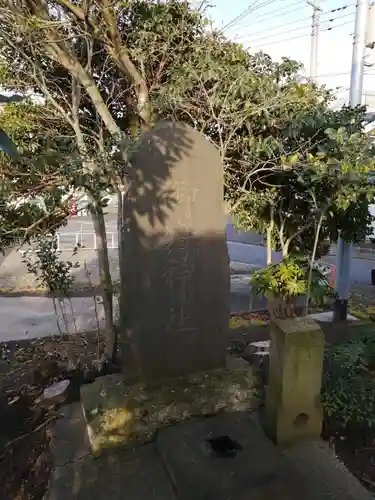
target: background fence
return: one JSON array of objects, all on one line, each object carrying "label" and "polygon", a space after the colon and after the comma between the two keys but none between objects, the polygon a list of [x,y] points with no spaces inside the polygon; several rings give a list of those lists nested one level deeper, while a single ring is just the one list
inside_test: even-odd
[{"label": "background fence", "polygon": [[[97,237],[93,231],[76,231],[74,232],[60,232],[56,233],[57,240],[58,250],[65,251],[73,251],[79,245],[82,249],[91,250],[97,250]],[[108,249],[118,249],[118,236],[117,232],[107,232],[107,245]],[[33,251],[36,245],[32,245],[31,251]],[[26,249],[22,248],[18,251],[22,252]]]},{"label": "background fence", "polygon": [[[79,245],[83,248],[89,250],[93,250],[97,249],[97,239],[95,233],[92,231],[80,231],[76,232],[60,232],[57,234],[58,250],[72,250]],[[117,232],[107,232],[107,244],[109,249],[113,249],[118,248],[118,236]]]}]

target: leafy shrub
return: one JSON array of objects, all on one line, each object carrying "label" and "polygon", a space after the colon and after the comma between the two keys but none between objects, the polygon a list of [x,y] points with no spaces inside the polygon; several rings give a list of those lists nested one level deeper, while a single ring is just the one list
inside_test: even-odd
[{"label": "leafy shrub", "polygon": [[375,377],[372,371],[375,349],[374,337],[366,338],[343,345],[328,347],[326,354],[327,368],[323,377],[322,400],[326,416],[341,427],[354,426],[369,430],[375,425]]},{"label": "leafy shrub", "polygon": [[[72,269],[80,267],[78,262],[64,261],[60,259],[61,253],[58,249],[58,242],[56,236],[52,235],[41,240],[35,252],[35,259],[29,250],[23,253],[22,262],[26,265],[28,272],[36,276],[37,284],[47,288],[49,292],[55,293],[62,296],[66,296],[74,283],[74,277],[72,274]],[[74,248],[72,256],[76,255],[80,246],[79,244]]]},{"label": "leafy shrub", "polygon": [[[307,260],[294,258],[287,258],[276,264],[272,264],[254,273],[250,282],[252,286],[252,293],[256,295],[264,295],[271,299],[278,298],[282,300],[284,309],[289,309],[289,313],[285,311],[285,315],[293,314],[296,301],[296,299],[307,295],[308,289],[309,265]],[[323,305],[327,297],[331,297],[333,292],[325,275],[317,268],[313,266],[310,290],[310,304],[315,305]]]}]

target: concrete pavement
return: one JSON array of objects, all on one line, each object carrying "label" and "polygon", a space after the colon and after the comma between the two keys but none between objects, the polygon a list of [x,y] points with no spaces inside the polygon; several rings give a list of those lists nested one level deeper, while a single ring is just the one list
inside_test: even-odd
[{"label": "concrete pavement", "polygon": [[[156,434],[154,442],[130,449],[113,450],[95,459],[90,455],[85,425],[80,405],[76,403],[63,408],[63,418],[58,420],[52,437],[53,470],[45,500],[107,500],[208,500],[301,500],[372,500],[372,496],[346,468],[337,459],[326,443],[320,442],[307,443],[283,450],[275,446],[267,439],[258,423],[256,415],[242,412],[225,413],[209,418],[192,420],[162,429]],[[215,444],[224,441],[232,447],[220,446]]]},{"label": "concrete pavement", "polygon": [[[69,300],[55,301],[56,307],[55,311],[52,298],[42,297],[21,296],[19,297],[0,297],[0,342],[4,342],[47,337],[64,333],[72,333],[90,331],[94,331],[104,327],[104,313],[101,301],[95,301],[95,297],[73,297]],[[247,311],[250,306],[250,295],[248,283],[251,275],[232,275],[231,286],[230,307],[232,313]],[[263,309],[266,305],[262,297],[261,299],[254,299],[252,306],[256,309]],[[115,317],[118,312],[118,304],[115,296]]]},{"label": "concrete pavement", "polygon": [[[24,297],[0,297],[0,342],[4,342],[47,337],[60,334],[93,331],[104,328],[104,314],[101,302],[95,301],[95,297],[76,297],[62,301],[56,301],[56,312],[53,303],[53,299],[44,297]],[[116,302],[114,310],[118,309]]]}]

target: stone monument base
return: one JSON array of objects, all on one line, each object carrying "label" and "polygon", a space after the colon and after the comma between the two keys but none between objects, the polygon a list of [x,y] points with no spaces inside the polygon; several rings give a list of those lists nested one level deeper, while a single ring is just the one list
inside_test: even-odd
[{"label": "stone monument base", "polygon": [[240,411],[257,409],[258,405],[257,377],[248,364],[247,368],[214,370],[204,373],[200,373],[181,378],[168,380],[148,387],[142,384],[126,385],[122,375],[114,375],[98,378],[94,383],[82,386],[81,397],[92,453],[97,456],[105,449],[117,446],[131,446],[147,442],[153,439],[157,430],[172,424],[183,422],[191,418],[212,415],[222,411]]}]

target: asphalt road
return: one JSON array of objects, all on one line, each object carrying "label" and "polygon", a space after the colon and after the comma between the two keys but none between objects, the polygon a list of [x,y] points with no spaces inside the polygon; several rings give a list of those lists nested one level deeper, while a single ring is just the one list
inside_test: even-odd
[{"label": "asphalt road", "polygon": [[[263,245],[263,237],[255,233],[248,232],[242,233],[236,230],[229,217],[227,217],[226,225],[228,249],[230,261],[240,262],[251,265],[255,267],[264,267],[266,264],[266,258],[265,249]],[[231,306],[232,312],[248,310],[251,298],[251,288],[248,283],[250,276],[239,275],[235,277],[232,276],[231,285]],[[62,231],[62,240],[63,244],[74,243],[75,233],[80,231],[83,235],[82,243],[88,247],[92,247],[93,239],[92,233],[93,233],[92,223],[89,217],[76,217],[69,221],[68,225]],[[375,267],[375,261],[353,258],[351,262],[351,267],[350,274],[352,283],[370,283],[370,273],[372,268]],[[117,245],[116,222],[116,215],[108,215],[106,220],[109,245]],[[255,309],[260,309],[266,306],[264,299],[253,299],[252,307]],[[336,256],[327,256],[322,261],[328,264],[336,264]],[[273,252],[273,261],[276,262],[282,258],[280,252]]]},{"label": "asphalt road", "polygon": [[[231,261],[237,261],[261,267],[266,265],[266,259],[265,250],[262,245],[263,241],[263,237],[255,233],[248,232],[244,233],[238,232],[231,222],[228,216],[226,228],[229,255]],[[69,221],[68,225],[62,229],[62,242],[67,243],[74,243],[75,237],[73,233],[82,232],[84,241],[88,247],[93,241],[93,232],[92,223],[90,217],[75,217]],[[353,258],[351,262],[351,279],[352,283],[370,283],[370,270],[375,266],[375,262],[371,260]],[[109,237],[109,245],[113,244],[117,245],[116,222],[116,216],[111,214],[106,217],[107,232]],[[330,264],[335,264],[336,260],[336,256],[326,256],[323,261]],[[282,257],[279,252],[273,252],[273,260],[276,261]]]}]

